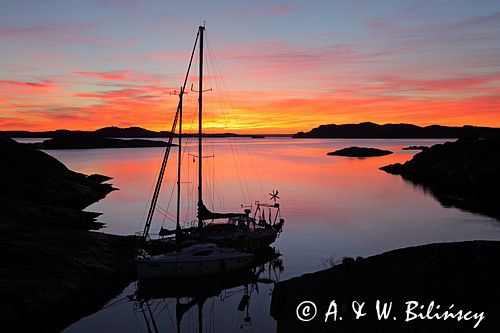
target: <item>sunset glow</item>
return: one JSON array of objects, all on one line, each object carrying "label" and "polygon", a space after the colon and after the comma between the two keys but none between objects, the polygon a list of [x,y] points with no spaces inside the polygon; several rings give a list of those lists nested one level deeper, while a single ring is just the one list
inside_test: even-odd
[{"label": "sunset glow", "polygon": [[[3,3],[0,27],[0,130],[52,130],[61,128],[91,130],[107,126],[139,126],[154,130],[168,130],[177,101],[173,92],[182,82],[198,25],[205,19],[207,32],[206,87],[214,89],[206,94],[207,110],[205,126],[207,132],[266,133],[292,133],[308,130],[321,124],[363,122],[462,125],[500,126],[500,4],[496,1],[449,1],[429,2],[395,1],[360,2],[350,1],[284,2],[280,1],[216,2],[108,1],[13,1]],[[196,111],[196,93],[186,96],[187,129]],[[189,86],[197,81],[195,67]]]}]

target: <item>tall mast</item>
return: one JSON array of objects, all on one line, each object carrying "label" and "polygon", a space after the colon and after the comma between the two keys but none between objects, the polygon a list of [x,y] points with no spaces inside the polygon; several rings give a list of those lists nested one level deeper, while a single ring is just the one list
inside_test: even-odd
[{"label": "tall mast", "polygon": [[178,145],[178,159],[177,182],[177,205],[176,228],[176,239],[178,242],[180,235],[180,208],[181,186],[181,173],[182,151],[182,127],[183,105],[183,96],[184,90],[181,86],[179,96],[179,122]]},{"label": "tall mast", "polygon": [[[202,154],[202,112],[203,76],[203,54],[204,34],[205,26],[199,26],[199,84],[198,91],[199,95],[198,99],[199,107],[199,113],[198,140],[198,208],[201,208],[203,204],[202,195],[202,171],[203,173],[202,164],[203,157]],[[199,228],[203,227],[203,222],[202,217],[198,213],[198,226]]]}]

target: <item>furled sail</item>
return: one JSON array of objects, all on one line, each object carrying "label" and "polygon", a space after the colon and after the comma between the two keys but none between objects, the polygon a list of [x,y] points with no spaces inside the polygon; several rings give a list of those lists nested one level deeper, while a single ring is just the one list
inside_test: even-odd
[{"label": "furled sail", "polygon": [[198,218],[201,220],[210,220],[214,219],[231,218],[243,217],[247,215],[244,213],[220,213],[212,212],[205,206],[203,202],[199,202],[198,205]]}]

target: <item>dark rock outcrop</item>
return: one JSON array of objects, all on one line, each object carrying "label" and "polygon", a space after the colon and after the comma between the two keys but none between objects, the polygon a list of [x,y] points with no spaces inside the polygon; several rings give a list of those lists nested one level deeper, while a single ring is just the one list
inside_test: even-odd
[{"label": "dark rock outcrop", "polygon": [[0,254],[0,320],[3,330],[10,332],[46,331],[59,331],[76,320],[97,310],[127,285],[132,279],[129,260],[132,259],[137,247],[137,238],[125,237],[87,231],[101,227],[102,223],[94,221],[100,214],[81,210],[106,196],[114,188],[110,185],[101,183],[112,178],[96,174],[88,176],[70,170],[56,159],[45,153],[0,136]]},{"label": "dark rock outcrop", "polygon": [[482,213],[500,219],[500,205],[498,205],[498,190],[500,186],[500,138],[491,138],[487,139],[463,139],[453,142],[435,145],[413,156],[413,158],[403,164],[394,164],[385,166],[379,169],[394,174],[399,174],[404,178],[416,184],[422,185],[427,189],[445,206],[452,206],[475,212]]},{"label": "dark rock outcrop", "polygon": [[[273,291],[271,306],[271,314],[278,324],[277,332],[393,332],[472,331],[477,320],[465,321],[449,320],[414,320],[406,323],[406,301],[417,301],[426,308],[415,310],[425,314],[430,301],[435,301],[433,313],[441,313],[454,303],[454,313],[460,309],[476,312],[485,312],[485,318],[478,326],[479,331],[496,331],[500,324],[500,290],[497,285],[500,278],[500,242],[490,241],[472,241],[466,242],[432,244],[395,250],[360,260],[350,260],[326,270],[290,279],[276,284]],[[317,315],[313,320],[306,322],[298,321],[296,313],[297,305],[306,300],[314,302],[317,307]],[[392,302],[391,316],[386,320],[378,320],[376,316],[376,300],[383,302]],[[325,324],[325,315],[332,300],[336,302],[341,319],[333,322],[332,315]],[[357,321],[351,307],[353,301],[367,302],[362,311],[368,314]],[[435,310],[439,303],[441,310]]]},{"label": "dark rock outcrop", "polygon": [[58,207],[81,209],[103,198],[114,189],[111,185],[101,183],[111,178],[100,175],[93,175],[89,176],[69,170],[66,166],[46,153],[36,150],[7,138],[0,137],[0,153],[2,157],[0,161],[0,197],[44,205]]},{"label": "dark rock outcrop", "polygon": [[61,131],[52,138],[39,143],[28,144],[35,148],[48,150],[53,149],[86,149],[109,148],[128,148],[151,147],[163,147],[167,146],[167,143],[163,141],[136,139],[130,139],[128,140],[112,138],[107,138],[96,135],[83,132]]},{"label": "dark rock outcrop", "polygon": [[0,247],[0,319],[4,332],[58,332],[83,317],[91,314],[99,309],[120,292],[136,277],[129,262],[134,256],[138,243],[134,236],[126,237],[78,230],[71,228],[25,225],[21,223],[1,223]]},{"label": "dark rock outcrop", "polygon": [[308,132],[300,132],[294,135],[293,138],[449,138],[472,137],[479,137],[496,136],[500,135],[500,128],[480,127],[472,126],[454,127],[434,125],[423,127],[410,124],[387,124],[381,125],[369,122],[364,122],[357,124],[344,124],[340,125],[334,124],[322,125],[313,129]]},{"label": "dark rock outcrop", "polygon": [[379,169],[391,174],[400,174],[403,166],[401,163],[393,163],[395,164],[390,164],[379,168]]},{"label": "dark rock outcrop", "polygon": [[357,147],[348,147],[350,148],[345,148],[332,152],[327,153],[327,155],[341,156],[352,157],[368,157],[383,156],[387,155],[392,154],[392,152],[387,150],[383,150],[375,148]]}]

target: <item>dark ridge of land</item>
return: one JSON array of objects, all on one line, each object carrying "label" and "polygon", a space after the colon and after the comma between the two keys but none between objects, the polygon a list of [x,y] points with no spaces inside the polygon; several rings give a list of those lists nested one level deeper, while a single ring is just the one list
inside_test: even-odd
[{"label": "dark ridge of land", "polygon": [[0,201],[0,253],[0,320],[3,330],[11,332],[46,331],[59,331],[82,317],[95,312],[127,285],[133,276],[129,262],[134,256],[137,246],[137,240],[134,236],[124,237],[88,231],[103,226],[94,220],[100,213],[86,212],[81,209],[103,198],[114,189],[111,185],[101,183],[111,178],[96,174],[87,176],[70,170],[53,157],[7,138],[0,138]]},{"label": "dark ridge of land", "polygon": [[426,146],[412,146],[414,145],[411,146],[403,147],[402,150],[424,150],[430,147]]},{"label": "dark ridge of land", "polygon": [[92,133],[101,137],[124,138],[162,138],[169,137],[172,133],[169,131],[160,131],[158,132],[149,130],[139,127],[133,127],[123,128],[117,127],[111,126],[113,127],[107,127],[99,129]]},{"label": "dark ridge of land", "polygon": [[487,139],[462,139],[455,142],[447,142],[443,144],[437,144],[414,155],[412,159],[402,164],[398,163],[385,166],[380,169],[389,173],[401,175],[405,179],[415,184],[421,185],[436,197],[443,206],[452,206],[469,211],[484,214],[500,220],[500,206],[498,202],[498,190],[500,186],[500,138],[491,138]]},{"label": "dark ridge of land", "polygon": [[357,124],[344,124],[340,125],[334,124],[322,125],[313,129],[308,132],[300,132],[292,136],[294,138],[388,138],[392,139],[401,138],[450,138],[473,137],[481,137],[500,136],[500,128],[480,127],[466,125],[461,127],[455,127],[436,125],[422,127],[410,124],[387,124],[381,125],[369,122],[365,122]]},{"label": "dark ridge of land", "polygon": [[43,152],[31,148],[26,145],[18,143],[11,139],[0,137],[0,152],[3,156],[0,160],[0,197],[12,200],[17,200],[33,204],[80,210],[103,198],[110,192],[116,189],[109,184],[103,184],[104,181],[112,178],[100,175],[86,175],[69,170],[63,163]]},{"label": "dark ridge of land", "polygon": [[[395,250],[366,258],[345,258],[342,263],[329,269],[301,276],[277,283],[273,290],[270,313],[277,322],[277,332],[424,332],[473,331],[476,320],[467,321],[445,320],[414,320],[406,323],[406,301],[416,301],[425,306],[424,310],[416,309],[425,315],[430,302],[435,301],[433,313],[442,313],[454,303],[454,312],[461,310],[485,313],[485,318],[478,326],[479,331],[496,331],[500,325],[500,290],[497,285],[500,278],[500,241],[469,241],[464,242],[431,244]],[[315,302],[319,314],[312,320],[307,322],[298,321],[296,313],[297,305],[306,300]],[[389,320],[377,320],[375,304],[377,300],[384,302],[393,302]],[[325,315],[332,300],[336,302],[341,320],[333,321],[333,315],[325,324]],[[368,314],[356,321],[351,305],[353,301],[366,302],[363,311]],[[435,309],[439,303],[440,310]]]},{"label": "dark ridge of land", "polygon": [[126,139],[128,140],[102,137],[96,135],[83,132],[59,131],[53,138],[45,140],[40,143],[27,143],[34,148],[47,150],[56,149],[89,149],[112,148],[129,148],[152,147],[166,147],[168,143],[163,141],[139,139]]},{"label": "dark ridge of land", "polygon": [[[81,133],[92,134],[100,137],[111,138],[166,138],[171,135],[171,131],[153,131],[138,127],[133,127],[123,128],[111,126],[92,131],[73,131],[67,130],[43,131],[0,131],[0,135],[12,138],[52,138],[57,136],[62,133]],[[203,137],[218,137],[222,138],[227,137],[251,137],[256,135],[248,134],[222,133],[213,133],[215,134],[204,133]],[[278,137],[291,137],[291,134],[265,134],[265,136]],[[196,137],[197,133],[184,133],[183,137]],[[174,137],[178,136],[175,132]]]},{"label": "dark ridge of land", "polygon": [[370,157],[383,156],[387,155],[392,154],[392,151],[387,150],[383,150],[375,148],[357,147],[347,147],[349,148],[344,148],[336,151],[327,153],[327,155],[334,156],[357,157]]}]

